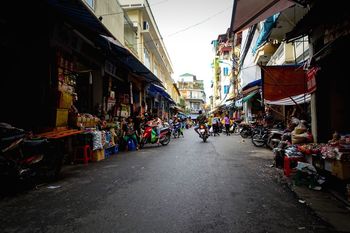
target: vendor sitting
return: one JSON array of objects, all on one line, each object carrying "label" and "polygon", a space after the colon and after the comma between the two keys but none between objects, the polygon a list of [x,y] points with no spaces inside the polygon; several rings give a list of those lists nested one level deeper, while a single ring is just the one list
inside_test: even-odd
[{"label": "vendor sitting", "polygon": [[69,126],[73,128],[77,128],[78,127],[77,122],[77,118],[79,114],[79,112],[76,106],[75,105],[78,99],[77,94],[78,93],[73,93],[72,95],[73,99],[72,104],[69,110],[68,111],[68,122]]},{"label": "vendor sitting", "polygon": [[[127,143],[129,139],[133,140],[133,141],[136,146],[137,151],[139,149],[138,140],[137,141],[138,134],[136,130],[135,129],[133,121],[131,117],[128,117],[127,119],[127,123],[123,125],[123,138],[125,141]],[[125,149],[126,151],[128,150],[128,146],[127,145]]]}]

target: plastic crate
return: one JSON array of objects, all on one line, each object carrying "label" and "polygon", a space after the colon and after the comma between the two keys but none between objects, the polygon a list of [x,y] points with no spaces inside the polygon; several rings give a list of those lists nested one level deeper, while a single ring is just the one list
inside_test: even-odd
[{"label": "plastic crate", "polygon": [[104,152],[105,150],[105,158],[109,158],[110,156],[118,153],[119,149],[118,150],[118,145],[114,145],[116,146],[112,146],[107,148],[105,148]]}]

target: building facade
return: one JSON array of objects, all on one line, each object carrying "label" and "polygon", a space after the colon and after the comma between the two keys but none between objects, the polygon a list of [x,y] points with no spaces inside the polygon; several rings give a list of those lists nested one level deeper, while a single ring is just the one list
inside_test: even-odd
[{"label": "building facade", "polygon": [[194,116],[197,115],[200,110],[204,111],[204,105],[206,101],[206,95],[204,91],[204,84],[203,80],[197,80],[196,76],[192,74],[187,73],[180,76],[180,81],[177,82],[177,85],[182,97],[184,98],[185,102],[185,112]]}]

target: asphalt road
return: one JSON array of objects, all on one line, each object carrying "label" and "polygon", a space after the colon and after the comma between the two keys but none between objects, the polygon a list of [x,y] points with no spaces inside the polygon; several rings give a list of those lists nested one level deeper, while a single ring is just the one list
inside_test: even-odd
[{"label": "asphalt road", "polygon": [[191,128],[185,131],[185,138],[173,139],[167,147],[149,147],[136,152],[120,153],[106,160],[88,165],[66,165],[61,179],[55,183],[45,184],[33,190],[0,200],[0,232],[134,232],[260,232],[331,232],[330,228],[318,218],[285,187],[276,180],[276,169],[268,166],[272,163],[272,152],[266,149],[256,149],[249,140],[243,141],[239,135],[210,137],[204,144]]}]

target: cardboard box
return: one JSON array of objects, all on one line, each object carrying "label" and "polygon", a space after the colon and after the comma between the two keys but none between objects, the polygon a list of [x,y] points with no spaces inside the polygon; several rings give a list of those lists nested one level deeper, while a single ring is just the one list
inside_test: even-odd
[{"label": "cardboard box", "polygon": [[332,164],[332,175],[333,175],[343,180],[348,179],[350,178],[350,162],[344,161],[334,160]]},{"label": "cardboard box", "polygon": [[56,112],[56,125],[54,126],[58,127],[67,126],[68,124],[68,109],[57,109]]},{"label": "cardboard box", "polygon": [[73,98],[71,94],[66,92],[59,92],[59,99],[58,104],[59,108],[64,109],[69,109],[73,103]]},{"label": "cardboard box", "polygon": [[93,151],[92,161],[95,161],[96,162],[104,159],[105,158],[105,154],[104,149],[101,149]]},{"label": "cardboard box", "polygon": [[331,172],[332,172],[332,164],[333,160],[327,159],[325,159],[324,162],[324,170]]}]

